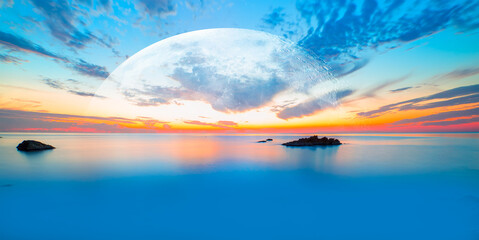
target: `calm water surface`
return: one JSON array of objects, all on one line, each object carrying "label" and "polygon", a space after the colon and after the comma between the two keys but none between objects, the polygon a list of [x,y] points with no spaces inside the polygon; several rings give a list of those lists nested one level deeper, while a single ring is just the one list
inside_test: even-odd
[{"label": "calm water surface", "polygon": [[[346,144],[339,146],[297,148],[281,146],[283,142],[297,139],[300,135],[171,135],[149,134],[24,134],[2,133],[0,140],[0,239],[475,239],[479,239],[479,134],[345,134],[327,135],[337,137]],[[18,152],[15,147],[24,139],[38,140],[56,146],[55,150],[30,153]],[[273,142],[255,143],[266,138],[274,138]]]}]

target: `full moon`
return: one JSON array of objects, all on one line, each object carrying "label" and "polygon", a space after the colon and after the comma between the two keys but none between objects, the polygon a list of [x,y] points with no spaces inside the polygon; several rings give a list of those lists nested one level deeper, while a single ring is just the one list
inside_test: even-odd
[{"label": "full moon", "polygon": [[214,123],[221,121],[228,121],[237,124],[253,124],[281,122],[289,119],[306,117],[314,114],[317,109],[308,109],[332,106],[336,103],[336,85],[325,64],[318,56],[313,56],[293,42],[265,32],[242,29],[227,28],[200,30],[177,35],[160,41],[145,48],[132,56],[115,69],[96,92],[97,97],[91,103],[89,112],[106,116],[133,117],[144,117],[179,125],[194,121]]}]

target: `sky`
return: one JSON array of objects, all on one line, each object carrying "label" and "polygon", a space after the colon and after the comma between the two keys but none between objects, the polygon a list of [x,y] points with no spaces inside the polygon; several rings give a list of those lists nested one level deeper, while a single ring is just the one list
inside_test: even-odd
[{"label": "sky", "polygon": [[314,0],[239,1],[145,0],[120,1],[102,0],[0,0],[0,132],[133,132],[186,133],[190,132],[261,133],[381,132],[479,132],[479,17],[479,1],[447,1],[441,0],[419,1],[395,0],[382,1]]}]

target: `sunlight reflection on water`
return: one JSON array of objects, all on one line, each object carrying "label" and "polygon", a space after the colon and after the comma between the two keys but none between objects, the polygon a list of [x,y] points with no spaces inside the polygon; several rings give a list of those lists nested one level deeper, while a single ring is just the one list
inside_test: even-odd
[{"label": "sunlight reflection on water", "polygon": [[[264,143],[256,143],[266,136],[248,135],[229,135],[225,136],[211,135],[110,134],[3,134],[4,138],[0,142],[0,151],[4,157],[0,169],[0,176],[9,177],[80,177],[84,176],[95,177],[149,173],[177,174],[192,171],[212,171],[231,168],[253,168],[290,169],[309,168],[322,173],[345,175],[373,175],[418,173],[444,170],[465,167],[477,169],[478,163],[466,160],[477,158],[478,134],[355,134],[335,135],[345,144],[338,146],[293,148],[282,146],[281,143],[295,139],[302,136],[280,135],[272,136],[275,141]],[[24,139],[33,138],[56,146],[56,150],[30,153],[17,152],[15,146]]]},{"label": "sunlight reflection on water", "polygon": [[[479,235],[479,141],[476,134],[435,135],[407,134],[342,134],[334,135],[346,144],[340,146],[320,147],[286,147],[279,144],[301,137],[288,135],[167,135],[145,134],[3,134],[0,143],[0,239],[379,239],[476,239]],[[53,150],[31,153],[16,152],[15,146],[24,139],[39,140],[57,147]],[[274,138],[273,142],[255,143],[268,137]]]}]

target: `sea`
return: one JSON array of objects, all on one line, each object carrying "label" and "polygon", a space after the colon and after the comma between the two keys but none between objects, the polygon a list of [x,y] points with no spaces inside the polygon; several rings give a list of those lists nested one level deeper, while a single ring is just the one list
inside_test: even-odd
[{"label": "sea", "polygon": [[[0,133],[0,240],[45,239],[49,240],[104,239],[265,239],[416,239],[479,240],[479,133],[351,134],[317,134],[337,138],[344,144],[338,146],[288,147],[280,144],[310,135],[292,134],[150,134]],[[37,152],[19,152],[15,147],[24,140],[36,140],[53,145],[56,149]],[[268,138],[274,141],[263,143],[256,142]]]}]

